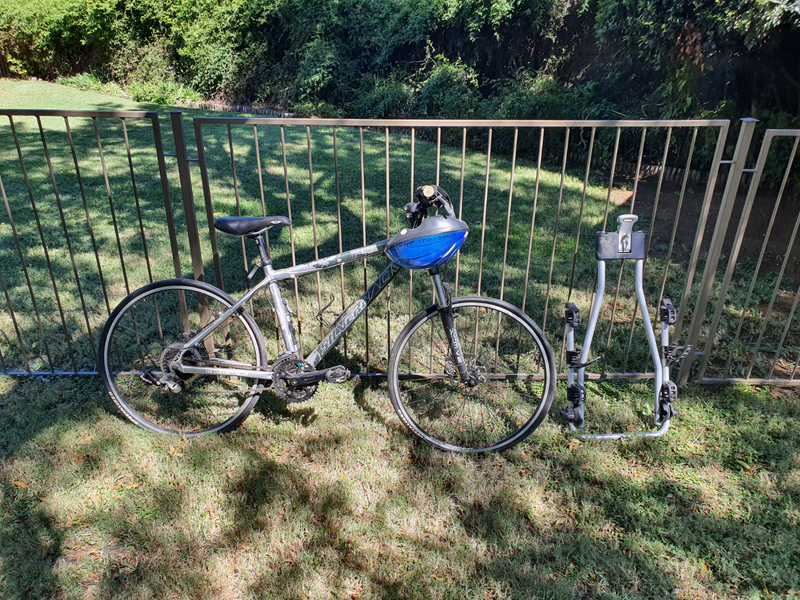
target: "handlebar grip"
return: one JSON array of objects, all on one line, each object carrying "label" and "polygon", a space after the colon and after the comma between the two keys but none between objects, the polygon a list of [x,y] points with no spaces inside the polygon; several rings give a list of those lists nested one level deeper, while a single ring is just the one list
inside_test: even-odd
[{"label": "handlebar grip", "polygon": [[445,190],[439,186],[429,184],[418,187],[416,191],[416,197],[423,205],[440,207],[451,202],[449,196]]}]

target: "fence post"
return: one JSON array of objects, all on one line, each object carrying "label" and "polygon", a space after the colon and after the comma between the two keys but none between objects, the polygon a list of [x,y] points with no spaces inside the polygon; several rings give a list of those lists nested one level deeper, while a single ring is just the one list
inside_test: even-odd
[{"label": "fence post", "polygon": [[701,284],[697,302],[694,309],[687,342],[693,348],[683,363],[679,372],[678,381],[680,385],[685,385],[688,380],[699,337],[722,249],[744,169],[744,164],[748,154],[757,119],[745,118],[742,122],[732,161],[721,161],[730,163],[731,167],[721,202],[718,216],[711,242]]},{"label": "fence post", "polygon": [[204,270],[195,210],[189,166],[189,162],[196,159],[188,159],[185,135],[182,117],[184,111],[171,111],[170,115],[176,151],[176,157],[178,164],[181,191],[184,208],[184,212],[192,262],[193,273],[195,280],[204,281]]}]

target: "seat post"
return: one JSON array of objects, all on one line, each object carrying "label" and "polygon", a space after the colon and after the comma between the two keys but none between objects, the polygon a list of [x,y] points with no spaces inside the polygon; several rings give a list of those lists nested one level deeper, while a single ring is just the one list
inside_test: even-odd
[{"label": "seat post", "polygon": [[261,261],[264,266],[271,265],[271,261],[268,250],[264,241],[264,240],[260,234],[253,238],[259,250],[260,256]]}]

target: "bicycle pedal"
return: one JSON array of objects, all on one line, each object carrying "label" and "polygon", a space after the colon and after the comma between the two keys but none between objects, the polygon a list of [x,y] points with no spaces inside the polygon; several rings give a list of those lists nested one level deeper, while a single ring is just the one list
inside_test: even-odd
[{"label": "bicycle pedal", "polygon": [[325,380],[330,383],[343,383],[349,379],[351,375],[351,372],[343,366],[339,365],[328,369],[325,376]]},{"label": "bicycle pedal", "polygon": [[139,374],[139,378],[146,383],[158,386],[162,386],[159,380],[148,371],[146,370]]}]

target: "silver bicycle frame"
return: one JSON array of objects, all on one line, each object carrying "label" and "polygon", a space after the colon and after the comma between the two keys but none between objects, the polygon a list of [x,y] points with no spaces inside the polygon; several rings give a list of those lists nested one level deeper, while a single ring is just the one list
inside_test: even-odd
[{"label": "silver bicycle frame", "polygon": [[[291,314],[280,293],[279,282],[292,279],[358,260],[383,254],[389,239],[374,244],[280,270],[273,269],[271,261],[266,254],[262,238],[256,240],[260,250],[265,278],[241,297],[238,301],[208,324],[196,335],[182,346],[182,353],[196,345],[225,323],[229,317],[235,313],[245,311],[244,307],[258,292],[268,287],[273,306],[286,350],[290,353],[297,353],[298,349],[291,321]],[[348,330],[401,269],[392,261],[361,297],[353,303],[337,318],[328,334],[305,360],[315,367],[324,356]],[[185,365],[176,360],[175,369],[184,373],[230,376],[272,380],[272,369],[258,370],[248,365],[236,363],[237,367],[201,367]]]}]

